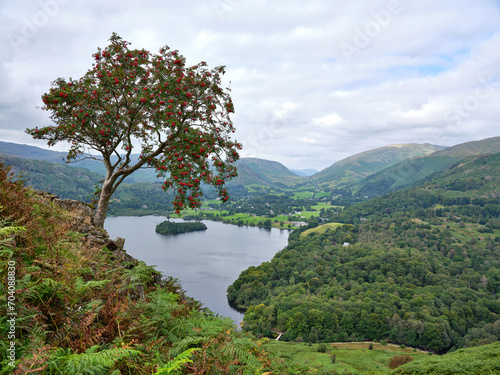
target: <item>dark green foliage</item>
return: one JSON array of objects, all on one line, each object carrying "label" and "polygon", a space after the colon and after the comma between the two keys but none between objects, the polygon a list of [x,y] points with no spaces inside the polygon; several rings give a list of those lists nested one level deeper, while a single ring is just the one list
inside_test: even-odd
[{"label": "dark green foliage", "polygon": [[318,345],[317,351],[321,353],[325,353],[327,349],[327,346],[323,343],[322,343]]},{"label": "dark green foliage", "polygon": [[[451,348],[487,344],[500,339],[500,263],[499,259],[500,243],[495,238],[500,236],[500,206],[497,198],[460,195],[445,195],[440,186],[445,177],[441,176],[425,186],[401,191],[344,209],[334,216],[334,221],[351,225],[300,236],[307,228],[296,230],[289,235],[289,244],[270,261],[243,271],[240,276],[228,289],[229,301],[247,309],[244,321],[244,329],[263,335],[275,328],[285,332],[282,340],[294,340],[298,337],[313,338],[315,334],[319,341],[342,341],[367,339],[390,340],[395,343],[425,348],[437,352],[445,352]],[[474,160],[479,164],[477,171],[491,177],[482,189],[498,178],[496,172],[500,154]],[[457,166],[449,173],[463,173],[471,180],[475,174]],[[353,243],[347,247],[341,246],[348,235]]]},{"label": "dark green foliage", "polygon": [[190,222],[180,223],[168,221],[164,221],[157,225],[155,231],[158,233],[165,235],[169,235],[189,232],[194,231],[200,231],[208,229],[205,224],[201,222]]}]

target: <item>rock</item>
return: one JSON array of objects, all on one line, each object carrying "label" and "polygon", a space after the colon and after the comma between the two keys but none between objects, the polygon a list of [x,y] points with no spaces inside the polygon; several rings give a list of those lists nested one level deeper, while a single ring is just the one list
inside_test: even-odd
[{"label": "rock", "polygon": [[[89,249],[94,249],[101,252],[106,247],[112,254],[111,259],[114,259],[119,266],[128,269],[132,269],[138,264],[138,260],[129,255],[124,248],[125,239],[120,237],[113,240],[109,238],[109,234],[103,229],[93,226],[94,212],[93,207],[88,203],[67,199],[61,199],[57,196],[43,191],[34,191],[42,202],[51,203],[59,207],[68,212],[71,228],[71,230],[83,234],[82,241],[82,245]],[[145,298],[144,286],[139,284],[130,291],[131,298],[135,300]],[[161,285],[161,272],[155,272],[152,276],[152,282],[157,285]]]},{"label": "rock", "polygon": [[123,250],[124,246],[125,240],[124,238],[118,237],[117,239],[113,240],[109,240],[106,246],[109,250],[114,252],[116,250]]},{"label": "rock", "polygon": [[131,299],[131,300],[136,301],[140,299],[145,299],[144,285],[140,284],[136,286],[131,290],[130,289],[129,295]]}]

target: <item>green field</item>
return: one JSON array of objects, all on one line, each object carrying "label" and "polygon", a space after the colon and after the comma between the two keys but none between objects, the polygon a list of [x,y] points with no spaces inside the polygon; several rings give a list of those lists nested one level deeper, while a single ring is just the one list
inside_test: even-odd
[{"label": "green field", "polygon": [[319,192],[307,190],[303,191],[297,191],[292,195],[293,199],[299,199],[318,198],[322,198],[322,197],[331,195],[331,193],[323,192]]},{"label": "green field", "polygon": [[[363,374],[376,375],[389,374],[390,370],[388,366],[389,360],[396,355],[410,355],[416,359],[421,358],[427,358],[428,354],[421,351],[415,351],[409,348],[403,348],[393,345],[383,345],[379,343],[373,343],[373,350],[369,350],[370,343],[366,342],[360,343],[340,343],[326,344],[327,350],[324,354],[317,351],[319,344],[314,344],[310,346],[305,343],[296,343],[271,340],[266,344],[266,348],[288,362],[292,362],[301,365],[305,365],[311,368],[311,373],[316,373],[314,369],[326,371],[330,373],[336,370],[336,374]],[[335,355],[335,363],[332,363],[332,355]]]}]

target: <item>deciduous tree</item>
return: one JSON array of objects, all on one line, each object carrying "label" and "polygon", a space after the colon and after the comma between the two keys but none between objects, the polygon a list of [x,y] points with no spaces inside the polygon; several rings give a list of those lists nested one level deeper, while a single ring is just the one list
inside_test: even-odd
[{"label": "deciduous tree", "polygon": [[[175,189],[176,195],[173,204],[177,213],[187,207],[200,206],[201,184],[205,183],[214,186],[224,202],[229,198],[224,183],[236,175],[235,162],[239,157],[237,150],[242,147],[229,136],[235,131],[229,115],[233,112],[233,104],[228,89],[221,89],[221,77],[224,73],[223,65],[210,70],[205,62],[189,67],[183,56],[165,46],[157,54],[141,49],[130,49],[129,44],[113,32],[108,46],[93,55],[95,62],[92,68],[78,80],[59,78],[53,82],[49,91],[42,95],[44,105],[42,109],[50,111],[53,125],[25,130],[35,138],[47,140],[49,147],[61,141],[70,142],[70,148],[67,158],[68,162],[88,158],[98,159],[104,163],[107,173],[100,187],[95,219],[96,226],[103,226],[111,196],[126,177],[140,168],[156,168],[159,177],[164,178],[163,189]],[[136,149],[140,150],[140,159],[134,159],[132,153]]]}]

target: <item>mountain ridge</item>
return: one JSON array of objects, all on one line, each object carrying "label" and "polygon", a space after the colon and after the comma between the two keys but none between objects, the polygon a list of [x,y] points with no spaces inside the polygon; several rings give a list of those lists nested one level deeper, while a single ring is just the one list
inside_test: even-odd
[{"label": "mountain ridge", "polygon": [[[300,176],[279,162],[260,158],[244,157],[237,161],[238,176],[227,184],[231,187],[253,186],[276,191],[310,184],[316,188],[347,187],[360,194],[369,196],[380,195],[420,181],[436,171],[442,171],[461,158],[478,154],[500,152],[500,137],[493,137],[482,140],[467,142],[449,147],[416,143],[394,144],[358,153],[336,162],[329,167],[308,176]],[[61,164],[65,164],[65,152],[47,150],[34,146],[0,141],[0,154],[9,155],[16,158],[39,160]],[[142,169],[127,178],[128,183],[145,182],[157,182],[156,173],[151,169]],[[106,171],[100,161],[88,159],[69,164],[70,167],[80,167],[102,175]]]},{"label": "mountain ridge", "polygon": [[462,143],[435,152],[431,154],[402,161],[375,173],[358,182],[353,188],[360,195],[376,196],[385,194],[411,185],[425,180],[434,174],[445,170],[458,161],[468,157],[486,154],[492,154],[500,152],[500,137],[492,137],[481,140]]},{"label": "mountain ridge", "polygon": [[319,185],[331,185],[335,186],[344,185],[359,181],[366,177],[397,163],[417,156],[426,155],[439,150],[443,149],[444,146],[440,146],[428,144],[406,143],[408,144],[395,144],[361,152],[341,160],[313,175],[312,177]]}]

